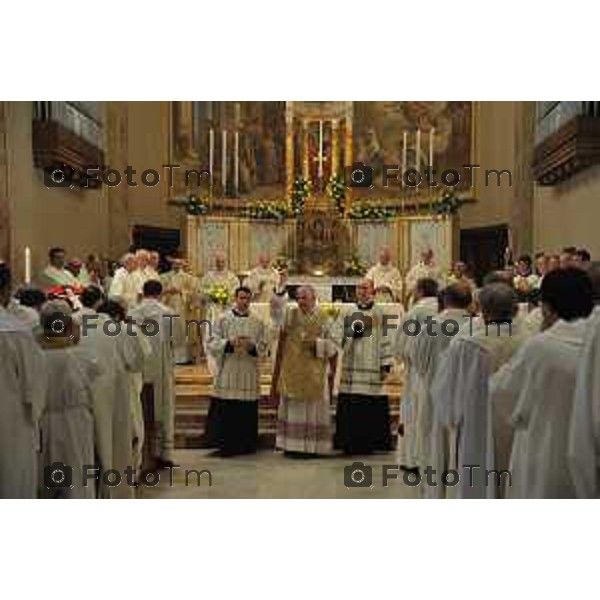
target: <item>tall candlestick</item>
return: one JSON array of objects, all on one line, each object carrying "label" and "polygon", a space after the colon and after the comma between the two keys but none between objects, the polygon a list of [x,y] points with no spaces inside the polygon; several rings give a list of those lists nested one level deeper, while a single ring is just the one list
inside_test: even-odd
[{"label": "tall candlestick", "polygon": [[222,181],[223,195],[226,196],[227,176],[227,131],[223,129],[222,134]]},{"label": "tall candlestick", "polygon": [[403,133],[403,138],[402,161],[402,166],[401,175],[402,187],[406,186],[404,180],[404,175],[407,169],[407,133],[405,130]]},{"label": "tall candlestick", "polygon": [[323,174],[323,121],[319,119],[319,146],[318,169],[318,178],[322,180]]},{"label": "tall candlestick", "polygon": [[234,138],[234,184],[235,196],[238,197],[239,187],[239,132],[236,130]]},{"label": "tall candlestick", "polygon": [[31,282],[31,251],[29,247],[25,247],[25,284],[30,284]]},{"label": "tall candlestick", "polygon": [[434,135],[435,129],[432,127],[429,133],[429,166],[433,168],[434,146]]},{"label": "tall candlestick", "polygon": [[419,171],[420,163],[420,156],[421,138],[421,134],[420,129],[417,129],[416,136],[415,158],[415,167],[416,171]]}]

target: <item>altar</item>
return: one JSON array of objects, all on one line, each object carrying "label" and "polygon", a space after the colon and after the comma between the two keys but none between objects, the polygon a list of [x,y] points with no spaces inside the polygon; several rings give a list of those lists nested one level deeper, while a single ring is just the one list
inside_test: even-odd
[{"label": "altar", "polygon": [[[421,252],[428,249],[433,250],[436,263],[444,272],[452,268],[453,224],[451,216],[426,215],[414,216],[397,216],[384,220],[362,220],[339,217],[339,229],[343,231],[347,241],[338,272],[301,272],[303,246],[299,242],[296,218],[272,220],[209,214],[210,215],[188,216],[187,229],[187,254],[192,272],[199,277],[214,267],[214,260],[217,255],[225,256],[230,270],[239,275],[240,281],[256,265],[259,255],[266,254],[272,260],[280,259],[288,263],[290,275],[288,284],[292,289],[302,284],[312,284],[318,292],[320,299],[326,301],[354,301],[352,289],[369,267],[377,263],[381,249],[386,248],[390,250],[393,262],[404,276],[412,266],[419,261]],[[358,266],[358,272],[352,270]]]}]

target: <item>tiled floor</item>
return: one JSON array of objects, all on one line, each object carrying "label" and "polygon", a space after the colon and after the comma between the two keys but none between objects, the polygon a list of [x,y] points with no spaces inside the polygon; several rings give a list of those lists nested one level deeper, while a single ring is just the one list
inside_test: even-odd
[{"label": "tiled floor", "polygon": [[[419,498],[422,493],[421,487],[411,487],[402,482],[403,472],[397,469],[390,472],[399,478],[389,481],[388,488],[382,485],[382,464],[398,465],[396,453],[350,458],[338,455],[326,458],[304,459],[291,459],[272,451],[262,451],[255,455],[223,459],[211,455],[211,450],[180,450],[175,453],[175,461],[181,468],[173,470],[171,487],[169,470],[160,471],[160,483],[155,487],[144,487],[138,492],[141,498],[328,498]],[[361,461],[372,468],[372,487],[346,487],[344,483],[344,468],[356,461]],[[200,478],[200,486],[196,485],[199,477],[191,472],[186,486],[185,469],[210,470],[212,485],[209,485],[209,476],[206,472]],[[359,479],[361,473],[356,473],[354,478]]]}]

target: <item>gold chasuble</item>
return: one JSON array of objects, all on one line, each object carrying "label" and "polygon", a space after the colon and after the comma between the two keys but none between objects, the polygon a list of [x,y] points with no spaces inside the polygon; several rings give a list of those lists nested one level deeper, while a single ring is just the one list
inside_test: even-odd
[{"label": "gold chasuble", "polygon": [[308,315],[299,309],[290,310],[289,320],[284,329],[283,336],[282,360],[280,376],[280,390],[281,394],[291,400],[304,400],[317,401],[323,398],[326,382],[327,358],[317,349],[318,341],[326,337],[324,330],[327,320],[327,316],[317,309]]}]

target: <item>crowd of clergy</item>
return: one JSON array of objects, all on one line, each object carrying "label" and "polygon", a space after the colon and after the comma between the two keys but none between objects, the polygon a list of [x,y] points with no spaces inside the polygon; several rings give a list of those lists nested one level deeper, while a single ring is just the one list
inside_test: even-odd
[{"label": "crowd of clergy", "polygon": [[[511,267],[487,274],[479,287],[461,261],[447,274],[437,267],[433,251],[426,249],[418,262],[403,276],[386,248],[356,287],[356,302],[338,305],[321,303],[312,285],[300,285],[291,297],[285,265],[274,266],[265,254],[243,279],[228,269],[224,256],[214,256],[214,268],[198,279],[181,258],[170,258],[167,271],[159,254],[142,249],[124,255],[116,265],[107,266],[93,254],[86,261],[68,260],[64,248],[51,248],[48,265],[31,284],[18,287],[7,264],[0,263],[0,498],[134,498],[146,474],[173,466],[176,366],[206,359],[212,364],[213,392],[207,424],[207,443],[222,457],[253,453],[258,449],[258,401],[261,396],[261,369],[269,364],[272,399],[277,405],[276,451],[295,459],[340,455],[357,456],[391,452],[397,445],[401,466],[408,475],[422,478],[423,498],[571,498],[600,496],[600,304],[600,273],[586,250],[570,247],[555,255],[520,256]],[[402,373],[400,430],[392,431],[387,383],[393,371]],[[207,332],[201,325],[208,308],[213,319]],[[253,304],[268,306],[267,318],[253,310]],[[149,324],[160,325],[148,334]]]}]

